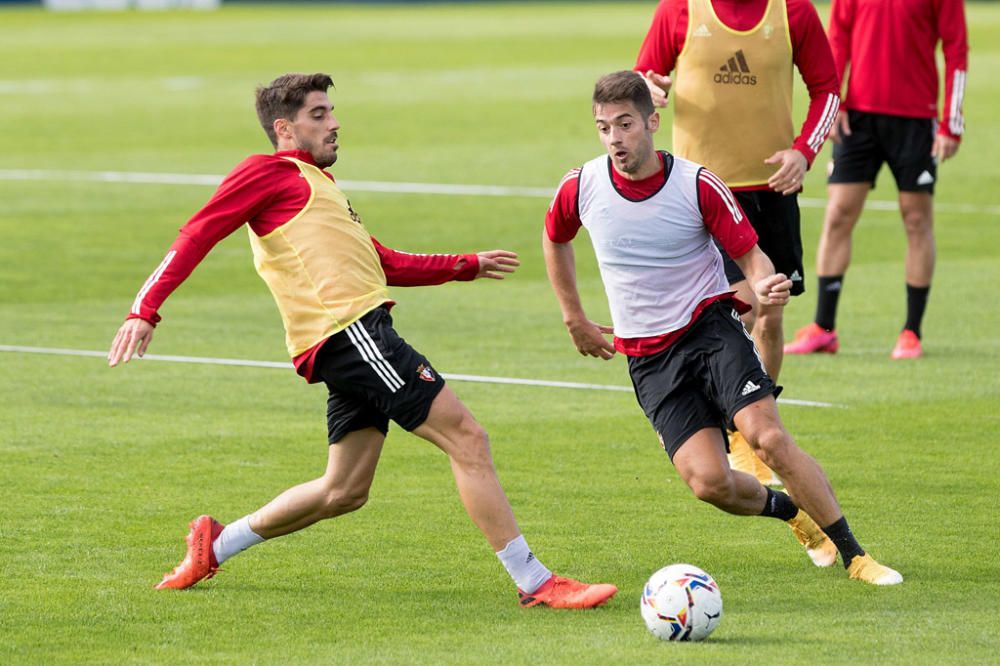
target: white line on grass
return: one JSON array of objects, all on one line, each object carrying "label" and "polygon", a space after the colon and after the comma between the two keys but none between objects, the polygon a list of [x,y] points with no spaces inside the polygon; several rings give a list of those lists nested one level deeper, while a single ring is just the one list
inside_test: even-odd
[{"label": "white line on grass", "polygon": [[[217,175],[106,171],[75,171],[19,169],[0,169],[0,180],[17,181],[43,181],[60,180],[64,181],[209,186],[217,186],[224,177]],[[337,183],[347,190],[385,193],[506,197],[551,198],[555,189],[536,187],[373,181],[341,180]],[[935,207],[938,211],[955,213],[1000,215],[1000,206],[936,202]],[[894,211],[898,209],[898,203],[894,201],[878,200],[867,200],[865,207],[874,210]],[[799,206],[807,208],[825,208],[826,199],[799,198]]]},{"label": "white line on grass", "polygon": [[[536,386],[542,387],[621,392],[632,393],[632,388],[623,386],[554,381],[545,380],[441,373],[443,377],[448,380],[481,383]],[[282,362],[202,357],[147,354],[139,360],[186,363],[267,368],[294,369],[290,362]],[[84,357],[107,358],[107,352],[100,351],[9,345],[0,345],[0,352],[28,353]],[[832,403],[781,398],[779,402],[790,405],[826,408],[843,407]]]}]

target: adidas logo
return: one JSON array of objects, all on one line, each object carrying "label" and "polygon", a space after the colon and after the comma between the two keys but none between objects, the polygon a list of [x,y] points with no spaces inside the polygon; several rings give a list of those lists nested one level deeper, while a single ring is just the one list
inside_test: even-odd
[{"label": "adidas logo", "polygon": [[794,282],[801,282],[803,278],[802,277],[798,270],[794,270],[789,279]]},{"label": "adidas logo", "polygon": [[741,393],[742,396],[746,396],[760,389],[760,386],[756,384],[751,380],[749,380],[744,386]]},{"label": "adidas logo", "polygon": [[742,49],[736,52],[719,70],[714,77],[715,83],[743,85],[756,85],[757,81],[756,76],[752,74],[746,60]]},{"label": "adidas logo", "polygon": [[709,30],[705,24],[701,24],[692,34],[693,37],[711,37],[712,34]]},{"label": "adidas logo", "polygon": [[841,290],[842,286],[842,281],[836,281],[831,283],[826,286],[825,291],[830,292],[837,292]]},{"label": "adidas logo", "polygon": [[928,185],[934,183],[935,179],[927,170],[924,170],[917,179],[916,184],[919,185]]}]

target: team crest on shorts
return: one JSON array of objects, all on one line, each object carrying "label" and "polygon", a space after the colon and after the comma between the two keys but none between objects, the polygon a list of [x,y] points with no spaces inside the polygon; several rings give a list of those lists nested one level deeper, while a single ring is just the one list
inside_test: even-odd
[{"label": "team crest on shorts", "polygon": [[424,364],[420,364],[416,369],[419,379],[429,382],[434,382],[436,379],[434,373],[430,367]]}]

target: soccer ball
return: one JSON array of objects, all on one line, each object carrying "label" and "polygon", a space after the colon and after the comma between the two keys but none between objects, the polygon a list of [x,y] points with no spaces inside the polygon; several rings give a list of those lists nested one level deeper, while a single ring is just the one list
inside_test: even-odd
[{"label": "soccer ball", "polygon": [[673,641],[699,641],[707,637],[717,626],[722,616],[722,598],[718,585],[711,576],[700,568],[687,564],[673,564],[659,570],[652,575],[645,585],[640,602],[641,615],[650,631],[659,639]]}]

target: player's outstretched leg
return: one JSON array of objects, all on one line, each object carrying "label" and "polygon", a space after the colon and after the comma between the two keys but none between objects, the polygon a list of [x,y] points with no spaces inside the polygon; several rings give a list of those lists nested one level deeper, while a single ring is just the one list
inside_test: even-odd
[{"label": "player's outstretched leg", "polygon": [[184,560],[157,585],[157,589],[185,589],[214,576],[223,562],[245,550],[264,541],[300,530],[321,520],[335,517],[356,510],[365,504],[384,442],[384,434],[374,426],[350,432],[329,446],[327,468],[322,476],[286,490],[257,511],[225,526],[208,516],[201,516],[190,524],[191,530],[187,538],[188,551]]},{"label": "player's outstretched leg", "polygon": [[435,444],[449,456],[460,496],[468,514],[487,539],[516,585],[521,605],[526,607],[540,605],[556,608],[591,608],[607,602],[618,590],[611,584],[588,584],[553,574],[535,557],[520,531],[507,498],[500,484],[493,462],[486,433],[449,387],[445,386],[435,398],[425,422],[414,430],[415,434]]},{"label": "player's outstretched leg", "polygon": [[[836,547],[851,578],[877,585],[892,585],[902,582],[902,576],[897,572],[878,563],[860,547],[843,515],[828,479],[819,464],[799,448],[781,422],[772,396],[743,407],[736,415],[734,421],[764,461],[780,475],[794,503],[815,520]],[[810,526],[806,523],[799,522],[798,527]]]},{"label": "player's outstretched leg", "polygon": [[225,526],[207,515],[201,515],[189,524],[190,531],[186,538],[187,552],[182,562],[170,572],[166,574],[161,582],[156,585],[156,589],[186,589],[201,581],[213,577],[218,570],[219,565],[213,552],[213,543],[221,533]]}]

